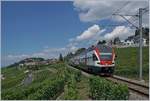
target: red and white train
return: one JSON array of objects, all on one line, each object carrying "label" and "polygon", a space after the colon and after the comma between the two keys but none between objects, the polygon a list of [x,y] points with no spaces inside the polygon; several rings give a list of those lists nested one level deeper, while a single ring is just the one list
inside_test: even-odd
[{"label": "red and white train", "polygon": [[77,55],[70,59],[70,64],[74,66],[76,66],[81,69],[91,72],[97,73],[101,75],[112,75],[114,71],[115,65],[115,53],[113,48],[109,46],[103,45],[96,45],[98,46],[93,46],[87,49],[81,53]]}]

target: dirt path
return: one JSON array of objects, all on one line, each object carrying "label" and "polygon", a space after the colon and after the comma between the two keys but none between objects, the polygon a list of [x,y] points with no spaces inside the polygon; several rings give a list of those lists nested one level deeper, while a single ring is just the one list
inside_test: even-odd
[{"label": "dirt path", "polygon": [[89,96],[89,82],[87,77],[83,76],[81,77],[81,81],[77,83],[78,94],[80,98],[80,100],[92,100]]},{"label": "dirt path", "polygon": [[33,79],[33,75],[32,72],[30,73],[28,73],[26,78],[24,79],[22,83],[26,86],[27,85],[31,83],[32,83]]}]

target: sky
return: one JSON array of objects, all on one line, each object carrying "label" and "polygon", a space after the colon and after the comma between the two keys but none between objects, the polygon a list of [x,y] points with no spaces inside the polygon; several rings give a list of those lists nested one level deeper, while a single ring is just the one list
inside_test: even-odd
[{"label": "sky", "polygon": [[[105,39],[106,40],[110,40],[118,36],[123,40],[124,39],[131,35],[134,35],[134,28],[128,23],[119,16],[112,16],[112,13],[125,14],[136,14],[139,7],[143,8],[148,7],[148,1],[126,1],[122,2],[117,0],[118,1],[102,0],[100,1],[96,0],[90,1],[92,0],[76,0],[72,1],[3,1],[1,4],[1,38],[2,46],[1,61],[2,67],[9,65],[13,63],[29,57],[42,57],[46,59],[51,58],[58,57],[61,52],[65,56],[68,52],[72,52],[76,50],[81,47],[86,47],[86,48],[95,43],[99,40]],[[143,14],[143,26],[148,26],[148,14]],[[133,21],[135,25],[138,25],[138,21],[137,18],[127,17],[127,19]],[[117,26],[109,26],[107,25],[119,25]]]}]

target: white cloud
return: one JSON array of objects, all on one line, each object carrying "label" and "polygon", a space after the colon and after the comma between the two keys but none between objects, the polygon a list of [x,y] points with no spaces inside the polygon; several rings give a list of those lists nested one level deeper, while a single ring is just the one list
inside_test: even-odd
[{"label": "white cloud", "polygon": [[6,56],[2,56],[1,59],[2,63],[1,66],[6,66],[14,63],[26,58],[30,57],[30,56],[25,54],[17,55],[12,55],[10,54]]},{"label": "white cloud", "polygon": [[[20,60],[24,59],[28,57],[38,57],[49,58],[58,57],[61,52],[64,55],[68,53],[68,52],[72,52],[78,49],[79,46],[84,47],[88,44],[87,47],[88,46],[100,40],[106,39],[107,40],[113,39],[115,37],[120,37],[120,39],[124,39],[128,37],[129,36],[134,34],[134,30],[130,29],[130,27],[120,26],[119,26],[115,28],[110,32],[109,33],[105,33],[105,32],[106,30],[107,29],[102,29],[97,25],[93,25],[84,31],[79,35],[74,38],[69,39],[69,44],[65,46],[67,47],[55,48],[50,48],[47,46],[44,47],[40,52],[36,52],[31,54],[13,55],[9,55],[2,58],[2,62],[3,61],[7,64],[13,63]],[[139,7],[146,7],[148,6],[148,2],[142,1],[129,1],[128,5],[127,5],[123,8],[122,9],[123,5],[128,1],[121,1],[115,0],[117,1],[111,0],[74,0],[74,2],[73,4],[75,8],[79,13],[79,17],[81,21],[86,22],[92,22],[99,21],[105,19],[109,19],[107,18],[119,8],[121,7],[121,12],[119,13],[124,14],[135,14],[138,10]],[[145,15],[143,17],[143,26],[148,25],[148,21],[149,16]],[[122,21],[124,20],[120,17],[115,17],[113,18],[117,21]],[[104,35],[101,34],[104,33],[106,34]],[[9,61],[8,62],[8,63],[5,62]]]},{"label": "white cloud", "polygon": [[46,48],[48,49],[44,49],[43,52],[47,53],[51,52],[55,52],[64,51],[66,49],[64,48]]},{"label": "white cloud", "polygon": [[76,40],[79,41],[90,39],[94,37],[100,30],[99,26],[98,25],[94,25],[92,26],[86,30],[80,35],[76,37]]},{"label": "white cloud", "polygon": [[88,47],[93,44],[95,44],[100,40],[112,40],[116,37],[118,37],[122,40],[126,39],[129,36],[134,35],[134,31],[136,30],[130,28],[130,27],[123,26],[119,26],[115,27],[112,31],[108,33],[104,32],[108,30],[106,29],[101,29],[100,31],[100,27],[98,25],[94,25],[90,27],[86,30],[80,35],[76,37],[71,39],[72,40],[68,42],[71,42],[66,46],[70,47],[74,47],[78,46],[79,48],[79,46],[84,47]]},{"label": "white cloud", "polygon": [[[101,20],[108,18],[108,17],[112,15],[111,14],[115,12],[116,10],[120,9],[122,10],[118,13],[125,14],[136,14],[136,12],[137,12],[139,8],[143,8],[148,6],[148,0],[146,1],[147,0],[143,0],[139,1],[141,0],[130,1],[124,0],[125,1],[119,0],[74,0],[74,3],[73,4],[75,8],[79,13],[79,17],[81,21],[86,22],[91,22]],[[120,21],[125,21],[120,17],[116,17],[118,16],[114,17],[114,19]]]},{"label": "white cloud", "polygon": [[76,50],[78,45],[78,47],[80,47],[84,46],[85,47],[90,44],[93,43],[94,40],[97,40],[97,36],[98,38],[102,33],[106,31],[106,29],[102,29],[101,31],[99,26],[95,24],[95,25],[92,26],[88,28],[79,35],[74,38],[69,39],[69,44],[67,46],[68,49],[73,50],[73,49]]},{"label": "white cloud", "polygon": [[22,54],[14,55],[10,54],[6,56],[3,56],[2,59],[2,65],[5,66],[6,66],[13,63],[17,62],[26,58],[35,57],[41,57],[46,59],[51,58],[58,58],[60,53],[64,55],[65,55],[69,52],[75,51],[77,48],[78,47],[72,46],[68,47],[56,48],[50,48],[46,47],[46,49],[44,46],[43,50],[39,51],[41,52],[37,52],[30,54]]},{"label": "white cloud", "polygon": [[65,55],[69,52],[75,52],[78,48],[79,47],[86,47],[84,48],[91,46],[89,45],[95,44],[98,40],[102,40],[107,39],[105,40],[113,39],[113,38],[118,36],[121,39],[127,38],[129,36],[134,34],[134,30],[133,30],[128,27],[123,26],[119,26],[115,28],[109,33],[105,33],[106,29],[101,29],[100,31],[100,27],[98,25],[94,25],[90,27],[87,30],[83,31],[84,32],[80,34],[82,35],[77,36],[70,41],[68,45],[65,46],[67,47],[55,48],[48,48],[48,46],[43,48],[40,52],[36,52],[31,54],[24,54],[16,55],[12,55],[4,56],[6,57],[2,58],[3,64],[8,65],[26,58],[33,57],[42,57],[47,59],[48,58],[58,58],[60,53],[63,53],[61,54]]},{"label": "white cloud", "polygon": [[21,55],[9,55],[5,58],[7,58],[11,60],[15,59],[13,58],[20,59],[21,59],[29,57],[29,55],[23,54]]},{"label": "white cloud", "polygon": [[115,38],[115,37],[119,37],[121,39],[125,39],[129,36],[134,35],[134,30],[128,27],[122,26],[116,26],[118,27],[114,28],[112,32],[108,33],[107,32],[104,36],[104,39],[109,40],[111,40]]},{"label": "white cloud", "polygon": [[94,25],[90,27],[86,30],[82,32],[84,33],[82,33],[74,38],[69,39],[70,44],[69,42],[68,46],[74,45],[77,45],[78,43],[79,42],[87,40],[93,38],[99,34],[101,33],[99,33],[100,31],[100,27],[98,25]]}]

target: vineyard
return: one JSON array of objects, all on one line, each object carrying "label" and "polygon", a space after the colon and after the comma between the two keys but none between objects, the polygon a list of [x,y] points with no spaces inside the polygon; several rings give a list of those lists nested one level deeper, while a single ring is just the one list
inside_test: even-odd
[{"label": "vineyard", "polygon": [[115,83],[111,82],[99,77],[94,77],[90,79],[90,95],[93,99],[100,100],[98,99],[102,100],[106,99],[104,100],[123,100],[121,99],[127,100],[129,96],[129,94],[128,87],[125,85],[117,84],[113,84]]},{"label": "vineyard", "polygon": [[81,71],[77,70],[74,70],[70,68],[64,63],[59,63],[55,64],[49,65],[39,67],[40,69],[32,71],[33,77],[33,81],[27,85],[23,85],[22,80],[28,75],[23,72],[28,69],[24,68],[20,69],[15,68],[17,67],[11,67],[3,69],[2,68],[2,73],[5,77],[5,78],[2,82],[2,89],[1,98],[4,100],[23,100],[27,99],[32,100],[52,100],[56,99],[65,100],[88,99],[106,99],[111,100],[116,99],[128,99],[129,95],[128,89],[126,85],[116,84],[99,77],[93,76],[89,78],[82,75]]}]

